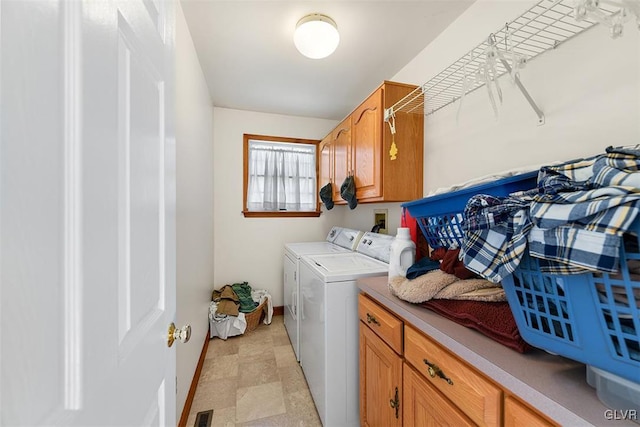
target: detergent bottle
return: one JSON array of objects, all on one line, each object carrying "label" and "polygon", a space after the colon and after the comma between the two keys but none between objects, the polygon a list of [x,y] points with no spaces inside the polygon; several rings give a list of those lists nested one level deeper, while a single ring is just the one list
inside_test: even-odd
[{"label": "detergent bottle", "polygon": [[396,276],[401,276],[406,277],[407,269],[415,263],[416,244],[411,240],[410,233],[410,229],[405,227],[401,227],[397,229],[397,234],[390,248],[389,273],[389,279]]}]

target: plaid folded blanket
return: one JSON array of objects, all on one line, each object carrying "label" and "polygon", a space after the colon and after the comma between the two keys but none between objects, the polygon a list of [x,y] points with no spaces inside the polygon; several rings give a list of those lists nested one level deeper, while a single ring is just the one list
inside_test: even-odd
[{"label": "plaid folded blanket", "polygon": [[628,231],[640,212],[640,150],[633,148],[608,147],[605,154],[541,168],[539,175],[537,191],[514,194],[506,198],[498,198],[486,195],[478,195],[471,198],[465,209],[465,237],[461,253],[465,267],[496,283],[516,269],[528,242],[531,257],[540,258],[540,271],[557,274],[571,274],[595,271],[616,272],[619,267],[619,254],[623,233]]},{"label": "plaid folded blanket", "polygon": [[637,216],[640,209],[640,150],[608,147],[605,154],[560,165],[542,168],[539,177],[539,187],[541,191],[533,200],[530,207],[530,216],[534,226],[529,234],[530,254],[541,259],[541,270],[548,273],[569,274],[593,270],[611,272],[617,271],[620,246],[623,232],[627,231]]}]

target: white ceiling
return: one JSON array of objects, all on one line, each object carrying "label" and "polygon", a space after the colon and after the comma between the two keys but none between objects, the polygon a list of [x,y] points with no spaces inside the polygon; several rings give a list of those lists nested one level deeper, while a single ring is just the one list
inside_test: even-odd
[{"label": "white ceiling", "polygon": [[[181,4],[206,78],[213,104],[218,107],[339,120],[346,116],[384,80],[388,80],[421,51],[475,0],[368,1],[360,0],[321,1],[229,0],[182,0]],[[336,52],[328,58],[316,60],[309,59],[299,54],[293,43],[293,31],[298,20],[305,15],[314,12],[330,16],[337,24],[341,39]]]}]

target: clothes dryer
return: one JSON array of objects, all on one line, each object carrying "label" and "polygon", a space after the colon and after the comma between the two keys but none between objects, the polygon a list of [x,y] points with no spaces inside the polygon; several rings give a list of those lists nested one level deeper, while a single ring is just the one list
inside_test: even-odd
[{"label": "clothes dryer", "polygon": [[298,313],[299,297],[299,258],[304,255],[328,253],[348,253],[354,251],[364,232],[336,226],[331,229],[327,236],[326,241],[318,242],[302,242],[285,244],[284,255],[284,323],[298,361],[300,360],[299,337],[299,317]]}]

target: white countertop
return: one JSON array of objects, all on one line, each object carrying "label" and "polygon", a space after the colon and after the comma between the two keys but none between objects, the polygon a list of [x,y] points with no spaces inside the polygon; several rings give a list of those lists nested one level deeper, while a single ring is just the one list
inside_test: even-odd
[{"label": "white countertop", "polygon": [[421,306],[403,301],[389,293],[387,283],[387,277],[371,277],[357,280],[359,289],[420,330],[434,339],[505,389],[509,391],[563,426],[639,426],[629,420],[607,420],[605,414],[608,409],[598,398],[595,390],[586,383],[586,365],[536,349],[524,355],[490,339],[478,332],[455,323]]}]

